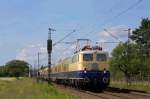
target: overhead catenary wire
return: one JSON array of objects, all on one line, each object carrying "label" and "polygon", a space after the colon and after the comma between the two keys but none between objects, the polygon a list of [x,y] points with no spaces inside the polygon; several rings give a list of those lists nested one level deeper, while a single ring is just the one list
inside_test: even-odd
[{"label": "overhead catenary wire", "polygon": [[74,44],[76,42],[72,41],[74,42],[61,42],[58,44]]},{"label": "overhead catenary wire", "polygon": [[110,35],[112,37],[118,41],[121,42],[118,37],[114,35],[106,29],[103,30]]},{"label": "overhead catenary wire", "polygon": [[110,41],[106,42],[97,42],[100,43],[121,43],[119,42],[113,42]]},{"label": "overhead catenary wire", "polygon": [[61,42],[68,37],[75,32],[77,31],[75,30],[72,31],[66,35],[61,39],[54,43],[53,46],[55,46],[59,43]]},{"label": "overhead catenary wire", "polygon": [[74,46],[75,43],[70,43],[69,47],[63,48],[65,49],[59,49],[62,51],[58,51],[62,53],[60,54],[59,58],[55,58],[55,62],[59,62],[59,60],[62,60],[64,56],[64,53],[66,53],[66,51],[72,51],[67,49],[69,49]]},{"label": "overhead catenary wire", "polygon": [[131,10],[141,3],[143,0],[137,0],[136,2],[132,4],[124,10],[123,10],[117,14],[113,17],[109,19],[104,21],[104,25],[105,24],[108,22],[114,21],[115,19],[126,13],[130,10]]},{"label": "overhead catenary wire", "polygon": [[116,15],[114,18],[118,17],[122,15],[130,10],[134,8],[144,0],[139,0],[133,4],[126,9]]}]

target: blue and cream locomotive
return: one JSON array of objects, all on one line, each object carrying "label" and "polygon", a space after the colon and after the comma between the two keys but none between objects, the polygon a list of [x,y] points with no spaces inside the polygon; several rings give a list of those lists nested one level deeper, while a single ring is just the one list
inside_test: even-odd
[{"label": "blue and cream locomotive", "polygon": [[[63,60],[59,63],[51,68],[51,72],[50,76],[51,80],[55,82],[60,83],[67,85],[71,85],[76,87],[85,88],[89,87],[92,88],[97,88],[102,89],[106,88],[109,84],[110,80],[110,74],[109,70],[108,61],[109,57],[108,56],[108,52],[102,51],[102,48],[98,46],[92,47],[91,47],[88,45],[78,51],[71,56]],[[48,75],[48,68],[44,68],[46,69],[40,70],[40,75],[46,79],[47,79]]]}]

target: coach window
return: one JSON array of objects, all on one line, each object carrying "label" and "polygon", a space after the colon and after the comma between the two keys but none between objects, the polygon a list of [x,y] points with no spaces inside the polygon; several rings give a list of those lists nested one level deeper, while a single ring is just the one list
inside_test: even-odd
[{"label": "coach window", "polygon": [[106,61],[107,59],[107,58],[106,54],[97,54],[96,56],[96,60],[99,61]]},{"label": "coach window", "polygon": [[93,61],[93,54],[83,54],[83,61]]}]

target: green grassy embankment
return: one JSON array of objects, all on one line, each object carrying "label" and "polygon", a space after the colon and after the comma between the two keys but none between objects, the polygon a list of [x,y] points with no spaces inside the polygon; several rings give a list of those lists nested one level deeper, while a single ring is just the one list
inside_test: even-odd
[{"label": "green grassy embankment", "polygon": [[133,82],[130,84],[125,83],[127,82],[121,81],[111,81],[110,86],[113,87],[121,88],[124,89],[122,88],[127,89],[131,89],[135,90],[146,91],[150,92],[150,82],[143,82],[145,81],[141,82]]},{"label": "green grassy embankment", "polygon": [[19,80],[8,81],[0,80],[0,99],[75,99],[75,97],[73,96],[68,95],[68,93],[62,92],[61,92],[54,87],[55,86],[49,85],[45,82],[43,82],[37,83],[35,80],[26,78],[25,79]]}]

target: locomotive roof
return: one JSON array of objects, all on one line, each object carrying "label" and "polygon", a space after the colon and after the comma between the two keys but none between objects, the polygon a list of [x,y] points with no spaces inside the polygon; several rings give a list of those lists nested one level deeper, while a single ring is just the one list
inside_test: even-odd
[{"label": "locomotive roof", "polygon": [[107,51],[103,51],[95,50],[89,50],[85,51],[81,51],[77,53],[93,53],[95,52],[100,53],[109,53]]},{"label": "locomotive roof", "polygon": [[61,63],[69,59],[71,59],[71,57],[73,57],[75,55],[82,54],[87,53],[85,54],[97,52],[98,53],[104,53],[108,54],[108,52],[106,51],[93,50],[87,50],[85,51],[80,51],[76,53],[75,53],[69,57],[67,57],[61,60],[59,63]]}]

